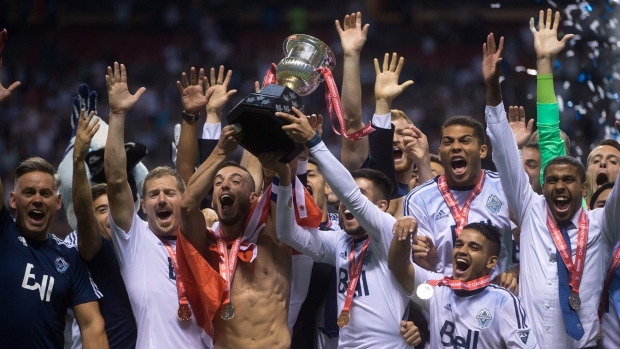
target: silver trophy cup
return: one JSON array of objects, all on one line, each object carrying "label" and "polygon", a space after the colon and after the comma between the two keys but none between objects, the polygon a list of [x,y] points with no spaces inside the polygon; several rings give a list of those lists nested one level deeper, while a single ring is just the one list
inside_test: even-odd
[{"label": "silver trophy cup", "polygon": [[303,151],[304,145],[294,143],[281,129],[287,122],[275,115],[276,112],[292,113],[292,107],[305,111],[300,97],[312,93],[324,79],[319,71],[321,67],[332,69],[336,62],[332,50],[323,42],[311,36],[300,34],[288,36],[283,45],[283,49],[286,57],[279,62],[275,70],[275,84],[273,80],[274,71],[269,71],[272,79],[266,78],[270,83],[257,93],[250,94],[236,106],[231,111],[227,116],[228,123],[234,125],[238,132],[243,132],[243,137],[240,142],[242,146],[256,156],[264,152],[283,151],[284,155],[280,161],[289,162],[295,158]]}]

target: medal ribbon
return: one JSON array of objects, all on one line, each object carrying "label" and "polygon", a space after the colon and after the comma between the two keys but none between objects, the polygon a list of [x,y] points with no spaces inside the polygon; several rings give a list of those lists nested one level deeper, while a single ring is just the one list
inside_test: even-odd
[{"label": "medal ribbon", "polygon": [[490,275],[486,275],[480,278],[466,282],[461,280],[456,280],[451,277],[445,277],[444,279],[434,280],[430,280],[426,283],[434,287],[437,286],[449,286],[453,290],[460,290],[471,291],[485,287],[490,285]]},{"label": "medal ribbon", "polygon": [[548,210],[546,223],[558,251],[568,270],[569,276],[569,284],[573,292],[579,294],[579,288],[583,272],[586,252],[588,232],[588,220],[584,209],[582,210],[579,218],[578,229],[575,263],[573,263],[572,256],[568,249],[567,242],[564,241],[562,234],[550,212]]},{"label": "medal ribbon", "polygon": [[604,310],[605,305],[608,298],[610,285],[617,270],[620,265],[620,244],[617,244],[614,253],[613,253],[611,262],[607,270],[603,288],[600,301],[598,312],[599,320],[602,320],[602,317]]},{"label": "medal ribbon", "polygon": [[[326,101],[328,108],[328,113],[330,117],[332,128],[337,135],[341,135],[350,140],[356,141],[366,136],[375,130],[374,129],[369,121],[361,130],[348,134],[346,132],[345,124],[342,107],[337,87],[330,69],[326,67],[320,67],[316,70],[324,77],[326,85],[325,94]],[[335,111],[340,129],[341,133],[335,128],[332,111]]]},{"label": "medal ribbon", "polygon": [[270,67],[267,71],[263,81],[263,87],[268,86],[266,85],[277,83],[276,70],[276,66],[273,62]]},{"label": "medal ribbon", "polygon": [[353,241],[352,249],[348,256],[349,268],[349,274],[350,278],[348,287],[347,288],[346,298],[342,312],[349,311],[354,293],[357,285],[363,264],[364,256],[370,240],[369,236],[364,243],[361,249],[360,254],[357,260],[355,258],[355,242]]},{"label": "medal ribbon", "polygon": [[228,252],[225,240],[220,229],[215,229],[213,233],[216,239],[217,247],[220,258],[219,264],[220,268],[219,273],[226,282],[226,288],[223,295],[224,299],[223,306],[231,302],[231,287],[237,264],[238,256],[241,246],[242,236],[235,239],[231,248],[230,255]]},{"label": "medal ribbon", "polygon": [[479,179],[466,201],[463,207],[459,208],[458,204],[451,192],[447,184],[445,174],[442,174],[438,179],[438,187],[456,222],[456,236],[458,237],[462,231],[464,226],[467,225],[469,210],[474,199],[479,195],[482,190],[486,174],[482,169],[481,174]]},{"label": "medal ribbon", "polygon": [[184,306],[188,306],[188,301],[186,295],[185,289],[182,281],[176,257],[176,251],[174,250],[169,242],[161,237],[157,236],[165,247],[174,267],[176,279],[177,293],[178,293],[179,305]]}]

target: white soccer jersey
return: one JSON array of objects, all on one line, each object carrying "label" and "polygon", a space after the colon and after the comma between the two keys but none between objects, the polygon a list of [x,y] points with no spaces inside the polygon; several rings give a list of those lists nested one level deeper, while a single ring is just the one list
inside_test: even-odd
[{"label": "white soccer jersey", "polygon": [[[325,147],[324,142],[311,147],[311,152],[322,170],[324,177],[339,198],[353,214],[368,233],[369,243],[350,310],[350,323],[339,331],[339,348],[390,348],[410,348],[399,333],[400,321],[404,315],[408,300],[406,292],[389,270],[387,264],[388,249],[392,238],[392,229],[396,219],[389,214],[382,211],[362,194],[350,174]],[[309,255],[317,262],[327,263],[335,266],[337,275],[338,313],[343,309],[349,280],[349,267],[348,256],[353,244],[353,237],[342,231],[321,231],[317,229],[302,228],[296,224],[293,209],[286,206],[291,194],[291,186],[280,188],[277,206],[277,232],[280,240],[295,249]],[[356,241],[355,248],[358,257],[364,241]]]},{"label": "white soccer jersey", "polygon": [[[436,272],[447,275],[453,275],[452,256],[453,247],[456,239],[456,222],[449,207],[438,189],[437,177],[422,184],[414,189],[407,195],[403,204],[403,216],[414,216],[418,223],[418,236],[431,236],[436,247],[439,259]],[[491,272],[492,279],[510,266],[512,254],[512,231],[514,224],[510,221],[506,198],[497,173],[485,170],[486,176],[482,190],[478,196],[472,201],[468,216],[468,223],[480,222],[491,224],[499,228],[502,235],[502,245],[497,265]],[[464,188],[460,187],[449,187],[459,207],[463,207],[469,196],[473,186]]]},{"label": "white soccer jersey", "polygon": [[[493,348],[538,348],[535,337],[530,330],[524,309],[521,305],[520,299],[504,288],[492,284],[481,289],[472,291],[454,291],[449,287],[441,286],[434,287],[434,294],[429,300],[421,300],[413,293],[411,299],[430,313],[429,329],[431,349],[448,348],[480,349]],[[428,271],[414,264],[415,272],[415,287],[429,280],[443,279],[444,275]]]},{"label": "white soccer jersey", "polygon": [[[207,348],[200,336],[206,336],[202,328],[198,326],[193,316],[189,322],[183,322],[178,319],[177,312],[179,305],[174,267],[165,247],[158,237],[150,230],[147,223],[134,213],[132,226],[129,232],[125,232],[114,223],[112,215],[109,216],[112,239],[123,277],[138,327],[137,348]],[[176,251],[176,240],[168,240],[172,246]]]}]

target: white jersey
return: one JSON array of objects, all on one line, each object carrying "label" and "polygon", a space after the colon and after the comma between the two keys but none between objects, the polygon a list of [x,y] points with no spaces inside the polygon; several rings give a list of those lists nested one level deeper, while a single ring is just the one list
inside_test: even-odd
[{"label": "white jersey", "polygon": [[[137,348],[207,348],[200,336],[206,336],[202,328],[198,326],[194,316],[187,322],[181,322],[177,317],[177,312],[179,305],[174,267],[165,247],[158,237],[150,229],[147,223],[134,213],[132,225],[129,232],[125,232],[114,223],[112,215],[109,216],[112,239],[118,260],[138,327]],[[171,239],[167,241],[176,249],[176,240]]]},{"label": "white jersey", "polygon": [[[400,321],[404,316],[408,300],[406,292],[389,270],[387,264],[388,249],[392,238],[392,229],[396,219],[388,213],[382,211],[362,194],[348,171],[339,163],[322,142],[310,148],[311,152],[317,161],[327,182],[342,202],[353,214],[369,234],[363,240],[370,239],[350,309],[350,323],[339,331],[339,348],[410,348],[399,333]],[[337,275],[338,313],[343,309],[349,280],[349,267],[348,256],[353,244],[353,237],[347,234],[343,230],[327,232],[298,226],[295,221],[293,209],[286,206],[291,194],[291,187],[280,187],[277,205],[277,233],[280,240],[293,248],[310,256],[317,262],[327,263],[335,266]],[[355,250],[358,257],[364,241],[355,241]]]},{"label": "white jersey", "polygon": [[[434,294],[429,300],[421,300],[413,293],[411,299],[430,313],[429,329],[431,349],[448,348],[480,349],[493,348],[539,348],[535,338],[528,325],[526,315],[520,299],[504,288],[492,284],[486,287],[472,291],[455,291],[448,287],[442,286],[434,287]],[[444,275],[428,271],[414,264],[415,272],[415,287],[430,280],[443,279]]]},{"label": "white jersey", "polygon": [[[418,236],[431,236],[437,249],[439,260],[435,271],[445,275],[453,275],[452,256],[453,247],[456,239],[456,222],[448,205],[438,189],[437,177],[414,188],[406,197],[403,204],[403,216],[414,216],[418,223]],[[467,219],[468,223],[480,222],[494,225],[499,228],[502,235],[502,244],[497,265],[491,272],[492,279],[507,269],[511,265],[512,251],[512,231],[514,224],[510,221],[507,201],[497,173],[485,170],[486,174],[482,190],[478,196],[472,201]],[[463,207],[469,196],[473,186],[468,187],[449,187],[459,207]]]}]

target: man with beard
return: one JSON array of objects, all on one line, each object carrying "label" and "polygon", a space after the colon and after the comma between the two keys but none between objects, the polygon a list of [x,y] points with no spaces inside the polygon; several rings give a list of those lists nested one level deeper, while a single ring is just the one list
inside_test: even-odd
[{"label": "man with beard", "polygon": [[115,62],[113,68],[109,67],[106,79],[110,109],[108,137],[104,159],[110,213],[109,217],[112,240],[138,327],[137,348],[205,348],[201,338],[203,331],[192,316],[183,285],[178,275],[177,252],[177,232],[180,222],[180,211],[181,197],[185,189],[185,183],[176,171],[168,167],[156,167],[145,178],[142,186],[141,207],[148,219],[145,223],[135,212],[130,185],[127,181],[126,162],[126,154],[124,144],[124,131],[125,115],[134,106],[146,89],[142,87],[133,95],[129,93],[127,85],[127,73],[124,65]]},{"label": "man with beard", "polygon": [[[543,197],[538,195],[531,189],[526,174],[521,170],[515,139],[508,124],[502,100],[499,78],[503,38],[500,39],[498,48],[491,33],[483,47],[482,72],[487,89],[485,114],[493,149],[493,160],[498,169],[510,208],[514,213],[521,230],[520,240],[521,248],[520,283],[519,288],[533,333],[541,346],[545,348],[585,348],[594,347],[601,333],[597,314],[604,275],[602,266],[606,264],[611,249],[620,236],[620,204],[616,186],[612,191],[603,209],[588,211],[582,208],[582,197],[586,189],[586,171],[582,164],[574,158],[565,156],[552,159],[544,169]],[[555,22],[552,26],[551,10],[547,12],[546,22],[541,10],[539,25],[542,32],[558,27],[560,16],[556,11]],[[560,48],[571,35],[567,35],[560,41],[552,35],[546,38],[555,42]],[[620,122],[615,126],[620,129]]]},{"label": "man with beard", "polygon": [[[386,212],[391,194],[391,184],[388,178],[379,171],[368,169],[359,169],[350,174],[346,169],[330,152],[310,125],[306,116],[294,107],[295,116],[279,112],[275,114],[291,124],[282,127],[293,141],[307,145],[322,171],[325,179],[340,201],[339,214],[342,230],[334,232],[326,232],[316,229],[300,227],[295,221],[292,199],[291,179],[287,165],[280,162],[277,156],[265,157],[261,161],[265,167],[272,168],[281,179],[278,197],[276,231],[279,238],[293,248],[310,256],[317,262],[328,263],[335,266],[338,274],[338,304],[339,348],[374,348],[379,347],[410,348],[399,332],[406,325],[403,320],[408,302],[406,292],[387,268],[387,254],[392,235],[391,230],[396,219]],[[420,340],[418,333],[416,343]]]},{"label": "man with beard", "polygon": [[[512,245],[512,226],[505,197],[497,173],[481,169],[481,159],[486,157],[487,151],[483,126],[479,121],[467,116],[456,116],[447,120],[442,127],[439,156],[445,169],[444,174],[418,186],[408,194],[403,204],[403,216],[414,216],[418,223],[418,246],[414,250],[414,262],[428,270],[447,275],[453,275],[452,255],[453,245],[465,225],[472,222],[483,222],[497,226],[502,234],[502,245],[497,264],[491,273],[493,279],[509,267]],[[497,280],[513,291],[516,287],[516,278],[508,274]]]},{"label": "man with beard", "polygon": [[[186,285],[199,322],[208,332],[212,327],[215,348],[290,348],[290,337],[287,321],[291,276],[291,249],[277,240],[273,218],[268,211],[270,194],[266,193],[259,199],[252,176],[246,169],[233,162],[225,162],[228,155],[236,149],[240,135],[229,125],[222,129],[221,137],[214,151],[192,176],[181,203],[180,246],[184,260],[182,265],[185,281],[190,273],[195,283]],[[204,217],[200,210],[200,201],[213,188],[212,205],[220,220],[210,229],[206,229]],[[270,195],[277,196],[275,188]]]},{"label": "man with beard", "polygon": [[456,241],[452,254],[452,263],[456,266],[454,275],[446,276],[428,271],[411,262],[411,240],[416,240],[417,222],[410,217],[402,217],[394,227],[394,236],[390,247],[388,263],[390,269],[415,302],[430,314],[430,348],[436,349],[448,347],[458,348],[537,348],[535,336],[530,336],[530,330],[519,298],[503,288],[490,284],[490,271],[497,262],[501,244],[501,234],[496,227],[482,223],[471,223],[465,226]]}]

